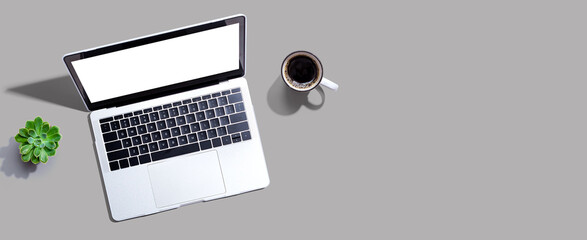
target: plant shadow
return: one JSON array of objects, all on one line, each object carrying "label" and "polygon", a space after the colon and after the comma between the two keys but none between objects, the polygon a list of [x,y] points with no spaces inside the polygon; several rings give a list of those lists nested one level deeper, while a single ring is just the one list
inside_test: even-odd
[{"label": "plant shadow", "polygon": [[13,92],[22,95],[53,103],[59,105],[81,111],[87,111],[77,90],[69,76],[62,76],[38,82],[18,86],[7,89],[9,92]]},{"label": "plant shadow", "polygon": [[29,162],[24,163],[21,159],[19,149],[19,143],[15,141],[13,137],[10,137],[8,145],[0,148],[0,159],[2,159],[2,164],[0,170],[8,177],[15,176],[13,177],[27,179],[29,175],[37,170],[37,165]]}]

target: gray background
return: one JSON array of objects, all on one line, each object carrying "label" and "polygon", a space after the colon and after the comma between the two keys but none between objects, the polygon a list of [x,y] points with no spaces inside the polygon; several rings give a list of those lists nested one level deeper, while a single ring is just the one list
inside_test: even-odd
[{"label": "gray background", "polygon": [[[385,5],[369,1],[320,3],[316,1],[274,2],[199,2],[92,1],[87,3],[51,1],[25,2],[12,1],[1,5],[0,73],[2,124],[0,131],[0,234],[2,239],[76,235],[85,235],[95,239],[131,237],[135,239],[158,239],[176,236],[195,238],[274,239],[326,238],[443,239],[586,239],[585,147],[587,139],[585,103],[587,50],[586,6],[578,1],[474,1],[388,1]],[[248,15],[247,75],[263,142],[272,185],[264,190],[119,223],[110,222],[85,111],[60,59],[66,53],[238,13]],[[338,93],[324,88],[325,102],[317,109],[309,109],[303,102],[321,103],[317,90],[308,96],[289,93],[279,79],[280,61],[290,52],[300,49],[312,51],[323,61],[326,76],[340,84]],[[47,164],[35,166],[19,162],[16,143],[11,139],[21,126],[38,115],[61,128],[63,136],[58,153]]]}]

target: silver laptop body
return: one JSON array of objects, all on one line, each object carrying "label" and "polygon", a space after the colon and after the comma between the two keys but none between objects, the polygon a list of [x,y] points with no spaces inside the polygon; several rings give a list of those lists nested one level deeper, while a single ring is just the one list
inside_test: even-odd
[{"label": "silver laptop body", "polygon": [[268,187],[269,180],[257,124],[245,75],[246,18],[243,14],[163,32],[65,55],[63,59],[86,107],[91,111],[90,120],[101,173],[112,219],[119,221],[177,208],[185,205],[212,200]]}]

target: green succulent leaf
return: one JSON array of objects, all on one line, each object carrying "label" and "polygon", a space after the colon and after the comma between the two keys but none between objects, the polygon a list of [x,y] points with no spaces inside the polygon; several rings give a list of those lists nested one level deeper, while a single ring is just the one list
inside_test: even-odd
[{"label": "green succulent leaf", "polygon": [[20,143],[24,143],[27,142],[27,138],[25,137],[23,137],[19,134],[18,133],[15,137],[15,141]]},{"label": "green succulent leaf", "polygon": [[48,154],[43,150],[40,151],[40,156],[39,158],[41,162],[46,163],[48,160]]},{"label": "green succulent leaf", "polygon": [[25,154],[22,155],[21,158],[24,162],[28,162],[32,159],[31,158],[33,155],[32,151],[29,151],[29,153]]},{"label": "green succulent leaf", "polygon": [[29,130],[25,128],[21,128],[20,130],[19,128],[19,135],[23,137],[29,137],[28,131]]},{"label": "green succulent leaf", "polygon": [[59,146],[58,142],[55,142],[55,146],[56,145],[54,149],[57,149]]},{"label": "green succulent leaf", "polygon": [[29,137],[27,140],[28,143],[31,144],[33,143],[35,139],[33,137]]},{"label": "green succulent leaf", "polygon": [[33,137],[34,138],[38,137],[38,136],[35,130],[29,130],[29,136]]},{"label": "green succulent leaf", "polygon": [[34,120],[35,131],[38,133],[42,132],[41,131],[42,125],[43,125],[43,121],[41,117],[36,117]]},{"label": "green succulent leaf", "polygon": [[56,152],[56,150],[54,149],[48,149],[47,147],[45,148],[44,149],[44,150],[47,154],[49,156],[54,156]]},{"label": "green succulent leaf", "polygon": [[34,158],[34,154],[31,158],[31,162],[35,164],[38,164],[39,162],[39,158],[35,157]]},{"label": "green succulent leaf", "polygon": [[40,138],[42,139],[46,139],[47,138],[47,134],[45,133],[41,133]]},{"label": "green succulent leaf", "polygon": [[58,133],[59,133],[59,128],[57,126],[53,126],[48,130],[47,135],[50,136],[54,135]]},{"label": "green succulent leaf", "polygon": [[41,148],[34,148],[33,153],[33,154],[35,157],[39,157],[39,156],[41,152]]},{"label": "green succulent leaf", "polygon": [[41,133],[47,133],[49,131],[50,127],[48,123],[46,122],[44,122],[41,128],[40,134]]},{"label": "green succulent leaf", "polygon": [[21,155],[22,154],[26,154],[30,152],[32,150],[33,146],[31,145],[27,145],[23,146],[20,150]]},{"label": "green succulent leaf", "polygon": [[47,141],[51,141],[56,142],[60,140],[62,136],[58,133],[47,137],[46,139]]},{"label": "green succulent leaf", "polygon": [[55,149],[56,147],[56,146],[55,142],[51,141],[46,141],[45,144],[45,148],[50,149]]},{"label": "green succulent leaf", "polygon": [[33,130],[34,130],[35,126],[34,128],[34,121],[27,121],[25,125],[26,129]]}]

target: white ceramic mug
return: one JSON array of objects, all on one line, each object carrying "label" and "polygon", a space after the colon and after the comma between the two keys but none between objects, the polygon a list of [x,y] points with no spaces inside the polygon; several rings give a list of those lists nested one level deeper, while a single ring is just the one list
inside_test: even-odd
[{"label": "white ceramic mug", "polygon": [[339,85],[323,77],[323,67],[319,59],[311,53],[306,51],[297,51],[288,55],[283,61],[281,69],[281,76],[285,83],[292,89],[301,92],[306,92],[316,88],[318,84],[336,91]]}]

